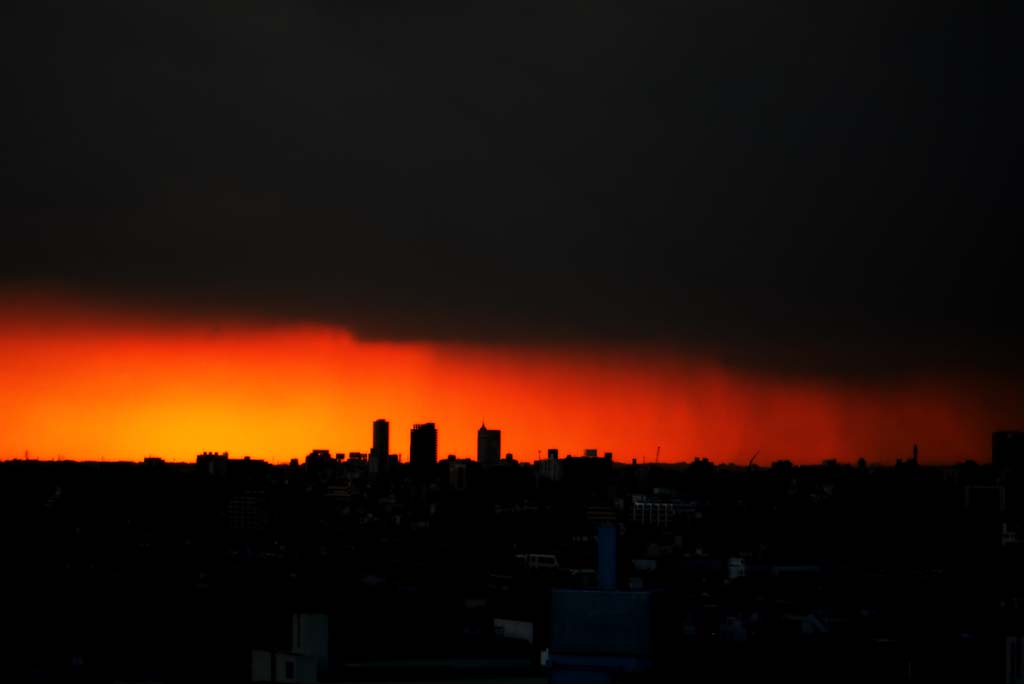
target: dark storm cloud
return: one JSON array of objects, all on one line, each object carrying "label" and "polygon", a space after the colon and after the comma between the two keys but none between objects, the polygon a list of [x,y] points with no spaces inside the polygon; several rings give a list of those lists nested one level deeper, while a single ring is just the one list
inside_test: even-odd
[{"label": "dark storm cloud", "polygon": [[341,323],[370,338],[539,341],[585,340],[655,342],[769,370],[879,373],[957,363],[967,367],[1020,367],[1019,182],[1021,174],[1020,3],[931,3],[927,9],[874,9],[856,4],[699,1],[658,9],[604,2],[414,3],[121,1],[25,3],[2,22],[5,96],[1,268],[7,284],[57,285],[137,305],[239,312],[276,319]]}]

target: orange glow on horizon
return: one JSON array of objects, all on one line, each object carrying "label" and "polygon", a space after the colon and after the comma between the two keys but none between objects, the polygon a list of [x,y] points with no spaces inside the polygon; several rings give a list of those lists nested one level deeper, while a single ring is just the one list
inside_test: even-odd
[{"label": "orange glow on horizon", "polygon": [[373,419],[384,417],[391,422],[391,451],[407,457],[411,424],[432,421],[438,424],[438,454],[476,458],[476,431],[482,421],[502,431],[502,450],[528,462],[551,446],[566,454],[580,454],[586,447],[613,452],[618,461],[652,459],[659,444],[665,462],[704,456],[720,462],[743,462],[760,448],[759,464],[785,458],[804,463],[830,458],[887,462],[909,455],[913,442],[921,445],[922,461],[987,460],[990,434],[1009,414],[985,392],[960,380],[920,378],[895,385],[796,380],[729,369],[707,361],[642,349],[524,348],[360,341],[338,327],[147,320],[52,303],[39,307],[0,305],[0,379],[0,458],[70,458],[80,460],[137,460],[149,455],[188,462],[205,449],[282,462],[320,448],[334,452],[369,451]]}]

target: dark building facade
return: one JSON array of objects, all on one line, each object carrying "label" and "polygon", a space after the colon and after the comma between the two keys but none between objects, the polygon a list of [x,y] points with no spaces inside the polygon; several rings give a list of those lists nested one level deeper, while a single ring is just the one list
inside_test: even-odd
[{"label": "dark building facade", "polygon": [[370,477],[376,477],[384,473],[388,470],[389,462],[389,424],[387,420],[383,419],[374,420],[373,427],[373,443],[368,460]]},{"label": "dark building facade", "polygon": [[496,464],[500,461],[501,453],[501,431],[488,429],[483,423],[478,431],[477,459],[480,464]]},{"label": "dark building facade", "polygon": [[992,464],[998,470],[1024,470],[1024,431],[1001,431],[992,433]]},{"label": "dark building facade", "polygon": [[422,469],[429,468],[437,462],[437,431],[434,423],[415,424],[411,431],[410,438],[410,464],[416,469]]},{"label": "dark building facade", "polygon": [[389,424],[387,420],[383,419],[374,420],[373,427],[373,443],[371,451],[371,455],[375,455],[379,458],[386,459],[389,453]]}]

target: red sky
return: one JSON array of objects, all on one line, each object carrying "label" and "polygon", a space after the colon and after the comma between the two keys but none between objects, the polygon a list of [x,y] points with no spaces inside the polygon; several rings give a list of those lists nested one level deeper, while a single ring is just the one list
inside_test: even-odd
[{"label": "red sky", "polygon": [[988,459],[991,430],[1010,427],[1017,416],[1009,394],[979,379],[928,377],[857,383],[836,379],[798,379],[726,368],[705,359],[684,359],[665,351],[637,348],[507,348],[427,343],[360,342],[341,328],[159,319],[43,298],[0,299],[0,380],[0,458],[21,458],[27,450],[32,458],[139,459],[150,454],[172,460],[192,460],[199,451],[213,450],[277,461],[303,456],[315,447],[344,452],[369,450],[372,420],[382,416],[391,422],[392,451],[407,456],[410,425],[430,421],[438,423],[440,456],[475,457],[475,433],[482,420],[503,431],[502,449],[528,461],[551,446],[575,455],[590,447],[613,452],[617,460],[653,458],[659,444],[663,460],[689,460],[696,456],[743,463],[759,448],[761,463],[783,458],[806,463],[828,458],[889,462],[909,455],[916,441],[924,462]]}]

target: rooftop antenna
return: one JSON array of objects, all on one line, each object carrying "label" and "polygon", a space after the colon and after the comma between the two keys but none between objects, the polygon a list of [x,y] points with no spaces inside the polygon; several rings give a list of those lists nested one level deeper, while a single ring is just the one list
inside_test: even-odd
[{"label": "rooftop antenna", "polygon": [[656,455],[655,463],[657,464],[659,462],[660,454],[660,444],[657,448]]}]

